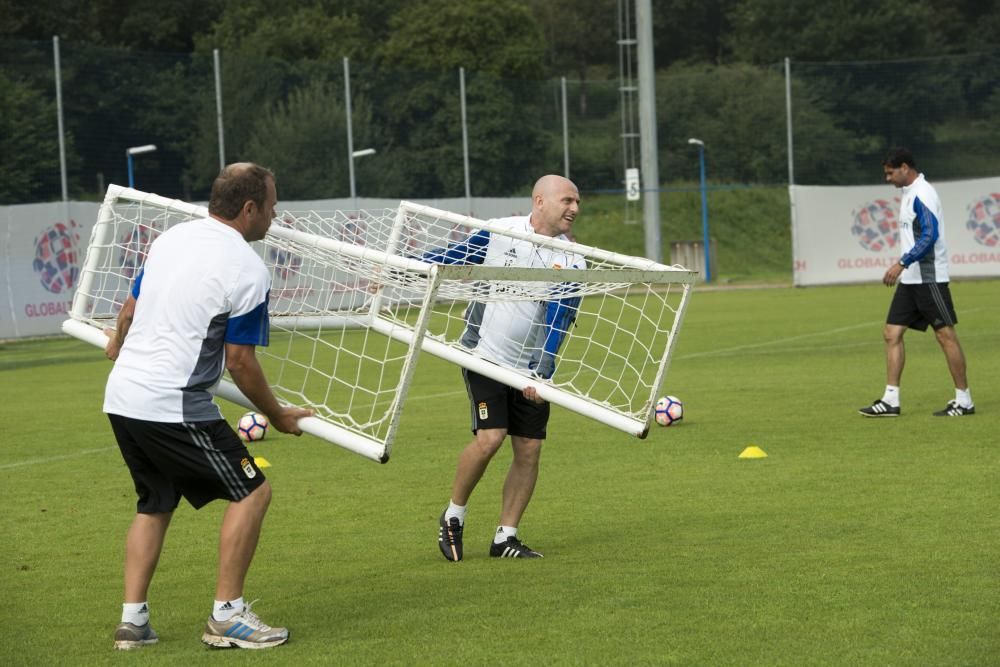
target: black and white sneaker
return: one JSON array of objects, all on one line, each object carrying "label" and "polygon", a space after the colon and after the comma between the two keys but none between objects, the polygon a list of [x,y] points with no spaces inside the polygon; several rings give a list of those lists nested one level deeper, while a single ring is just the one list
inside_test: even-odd
[{"label": "black and white sneaker", "polygon": [[496,558],[540,558],[544,556],[540,553],[535,551],[523,543],[514,536],[509,536],[504,543],[492,543],[490,549],[490,556]]},{"label": "black and white sneaker", "polygon": [[446,521],[444,511],[439,520],[439,547],[443,555],[447,560],[456,562],[462,560],[463,552],[462,533],[463,535],[463,526],[457,517],[453,517]]},{"label": "black and white sneaker", "polygon": [[878,399],[869,406],[858,409],[858,413],[866,417],[896,417],[900,416],[901,411],[899,406],[894,407],[889,405],[880,399]]},{"label": "black and white sneaker", "polygon": [[954,417],[971,415],[975,414],[975,407],[971,406],[967,408],[960,405],[954,400],[950,400],[944,409],[933,413],[933,416],[945,416]]}]

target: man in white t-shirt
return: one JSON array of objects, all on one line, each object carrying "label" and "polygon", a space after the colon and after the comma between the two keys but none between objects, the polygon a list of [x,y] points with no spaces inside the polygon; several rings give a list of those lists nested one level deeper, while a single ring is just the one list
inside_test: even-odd
[{"label": "man in white t-shirt", "polygon": [[126,539],[125,588],[122,621],[115,631],[115,648],[132,649],[159,641],[149,622],[148,590],[172,515],[183,495],[196,510],[214,499],[229,500],[221,530],[215,602],[201,641],[219,647],[267,648],[287,642],[288,630],[266,626],[244,601],[242,589],[271,497],[271,486],[212,400],[210,392],[226,369],[237,386],[279,431],[301,435],[296,421],[312,411],[279,405],[255,356],[255,346],[268,344],[269,326],[267,308],[271,276],[248,242],[263,239],[273,219],[277,196],[273,174],[259,165],[242,163],[226,166],[213,183],[208,218],[177,224],[156,239],[110,334],[105,354],[116,362],[107,381],[104,406],[138,494],[137,511]]},{"label": "man in white t-shirt", "polygon": [[966,373],[966,360],[955,330],[957,319],[949,287],[948,257],[942,208],[937,192],[917,170],[912,153],[904,148],[893,148],[883,162],[886,181],[902,189],[899,222],[899,236],[902,255],[884,274],[883,283],[890,288],[898,283],[888,314],[883,333],[886,344],[887,368],[887,384],[883,396],[858,412],[866,417],[898,417],[901,413],[899,387],[905,359],[903,336],[908,328],[924,331],[931,326],[944,353],[955,388],[955,396],[942,410],[935,412],[935,416],[967,416],[975,413]]},{"label": "man in white t-shirt", "polygon": [[[541,446],[545,438],[550,406],[529,386],[523,392],[471,371],[462,370],[471,404],[473,439],[459,456],[450,502],[439,520],[438,545],[446,560],[459,561],[463,556],[463,535],[467,502],[489,463],[509,434],[514,456],[504,485],[500,520],[490,548],[490,557],[538,558],[542,556],[517,539],[518,524],[530,500],[537,479]],[[547,378],[553,375],[557,351],[579,308],[579,297],[560,297],[558,285],[552,287],[553,298],[543,301],[518,300],[474,302],[468,306],[462,344],[489,361]],[[558,251],[481,229],[462,243],[426,254],[424,260],[443,264],[475,264],[529,268],[586,268],[584,258],[570,252]],[[548,175],[538,180],[532,191],[532,214],[491,221],[514,231],[537,234],[566,240],[579,211],[580,195],[574,183],[560,176]],[[492,291],[517,288],[500,282],[493,282],[483,287]]]}]

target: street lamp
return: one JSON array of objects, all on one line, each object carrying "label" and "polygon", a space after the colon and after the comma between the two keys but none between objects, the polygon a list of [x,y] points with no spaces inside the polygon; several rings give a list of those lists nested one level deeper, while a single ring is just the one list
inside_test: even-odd
[{"label": "street lamp", "polygon": [[128,184],[130,188],[134,188],[133,156],[155,151],[158,148],[152,144],[131,147],[126,149],[127,160]]},{"label": "street lamp", "polygon": [[695,138],[690,138],[687,143],[698,146],[700,170],[700,185],[703,235],[705,274],[705,281],[710,283],[711,279],[710,250],[707,204],[705,159],[704,154],[704,142]]},{"label": "street lamp", "polygon": [[357,211],[357,203],[355,177],[354,160],[357,158],[375,154],[376,150],[373,148],[368,148],[364,149],[358,150],[351,152],[351,163],[349,172],[350,178],[350,191],[353,209]]}]

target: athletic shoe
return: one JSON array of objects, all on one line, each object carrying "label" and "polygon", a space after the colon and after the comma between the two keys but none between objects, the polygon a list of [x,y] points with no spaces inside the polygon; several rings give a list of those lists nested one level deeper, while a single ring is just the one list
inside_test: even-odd
[{"label": "athletic shoe", "polygon": [[116,628],[114,636],[114,648],[120,650],[129,650],[147,645],[158,643],[158,636],[153,630],[148,622],[144,625],[138,626],[128,622],[122,622]]},{"label": "athletic shoe", "polygon": [[490,556],[496,558],[542,558],[542,554],[531,549],[514,536],[509,536],[505,542],[501,543],[492,543],[490,549]]},{"label": "athletic shoe", "polygon": [[226,621],[217,621],[210,615],[202,638],[202,642],[211,646],[223,648],[229,648],[234,647],[252,649],[262,649],[281,645],[288,640],[289,634],[287,628],[273,628],[265,624],[251,609],[252,602],[245,605],[243,611]]},{"label": "athletic shoe", "polygon": [[896,417],[900,416],[901,411],[899,406],[893,407],[889,405],[880,399],[878,399],[870,406],[859,409],[858,413],[866,417]]},{"label": "athletic shoe", "polygon": [[439,520],[439,547],[443,555],[447,560],[456,562],[462,560],[463,554],[463,544],[462,540],[463,530],[463,526],[457,517],[453,517],[446,521],[444,512],[442,514]]},{"label": "athletic shoe", "polygon": [[975,407],[971,406],[967,408],[960,405],[954,400],[950,400],[944,409],[933,413],[934,416],[947,416],[952,417],[972,415],[975,414]]}]

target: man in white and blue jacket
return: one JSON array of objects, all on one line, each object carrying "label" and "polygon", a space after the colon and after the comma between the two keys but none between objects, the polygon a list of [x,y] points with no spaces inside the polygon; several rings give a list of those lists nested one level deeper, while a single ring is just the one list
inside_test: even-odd
[{"label": "man in white and blue jacket", "polygon": [[924,331],[931,326],[946,358],[955,386],[955,397],[942,410],[935,412],[935,416],[967,416],[975,413],[967,378],[965,357],[955,330],[957,319],[949,288],[948,258],[941,202],[936,191],[918,171],[912,153],[904,148],[893,148],[883,162],[885,180],[902,190],[899,220],[899,236],[902,255],[884,274],[883,283],[890,287],[898,284],[889,311],[884,331],[887,359],[887,385],[882,398],[858,411],[865,417],[895,417],[901,415],[899,387],[905,359],[903,336],[908,328]]}]

